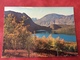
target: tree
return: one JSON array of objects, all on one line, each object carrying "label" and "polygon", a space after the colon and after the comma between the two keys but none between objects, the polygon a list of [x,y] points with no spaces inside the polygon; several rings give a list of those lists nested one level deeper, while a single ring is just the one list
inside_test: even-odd
[{"label": "tree", "polygon": [[56,38],[55,46],[54,46],[57,52],[57,56],[59,56],[59,51],[63,51],[65,46],[64,47],[64,43],[65,43],[63,39],[59,39],[61,38],[59,37]]},{"label": "tree", "polygon": [[7,17],[5,17],[4,26],[4,37],[3,50],[3,54],[6,48],[7,49],[15,49],[15,50],[19,48],[20,49],[26,49],[28,53],[28,57],[30,57],[30,51],[33,45],[32,34],[28,29],[28,27],[31,25],[24,25],[24,22],[27,18],[24,16],[23,16],[21,21],[18,23],[17,24],[16,19],[13,15],[13,14],[10,13],[10,15],[9,13]]},{"label": "tree", "polygon": [[14,21],[15,19],[11,13],[10,14],[9,13],[7,17],[5,17],[4,24],[4,36],[3,49],[3,54],[6,48],[7,49],[11,49],[12,47],[11,41],[13,39],[10,37],[13,32],[15,28],[16,23],[14,26],[12,23],[13,19]]},{"label": "tree", "polygon": [[21,43],[22,47],[22,49],[26,49],[28,53],[28,57],[30,57],[30,51],[33,45],[32,34],[28,29],[28,28],[30,25],[25,26],[24,23],[24,22],[26,19],[27,18],[23,16],[22,20],[19,25],[18,25],[16,29],[20,32],[19,33],[18,37]]}]

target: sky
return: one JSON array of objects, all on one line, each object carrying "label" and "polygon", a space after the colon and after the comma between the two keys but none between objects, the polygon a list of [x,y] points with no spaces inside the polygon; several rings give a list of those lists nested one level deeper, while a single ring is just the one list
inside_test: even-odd
[{"label": "sky", "polygon": [[57,13],[55,14],[68,15],[74,14],[73,7],[6,7],[5,6],[4,11],[13,11],[22,13],[26,13],[29,17],[34,18],[40,19],[41,18],[48,14]]}]

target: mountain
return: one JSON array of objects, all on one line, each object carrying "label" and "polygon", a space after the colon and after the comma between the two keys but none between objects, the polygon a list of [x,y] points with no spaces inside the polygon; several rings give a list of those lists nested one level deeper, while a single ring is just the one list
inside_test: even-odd
[{"label": "mountain", "polygon": [[50,24],[65,25],[74,25],[74,15],[68,15],[68,16],[57,14],[51,13],[53,14],[48,14],[43,17],[40,19],[34,22],[37,24],[43,26],[50,26]]},{"label": "mountain", "polygon": [[35,18],[31,18],[33,22],[37,21],[39,19]]},{"label": "mountain", "polygon": [[6,11],[5,10],[4,15],[5,18],[11,14],[13,18],[14,16],[16,19],[17,24],[18,23],[23,19],[21,18],[25,17],[24,25],[29,25],[31,26],[27,29],[32,32],[39,30],[43,30],[50,31],[52,29],[49,27],[41,26],[34,23],[32,20],[27,14],[18,12],[10,11]]}]

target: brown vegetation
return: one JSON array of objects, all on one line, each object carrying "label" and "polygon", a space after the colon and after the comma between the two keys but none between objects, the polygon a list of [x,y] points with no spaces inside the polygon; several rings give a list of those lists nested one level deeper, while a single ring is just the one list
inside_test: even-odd
[{"label": "brown vegetation", "polygon": [[[77,56],[77,54],[73,54],[73,53],[77,53],[77,45],[76,42],[65,42],[64,39],[60,39],[60,37],[54,38],[52,37],[52,35],[49,35],[47,38],[44,36],[42,38],[39,38],[34,34],[34,36],[32,35],[32,33],[28,30],[28,27],[30,27],[30,25],[26,25],[26,26],[24,26],[25,17],[23,17],[23,19],[20,21],[20,23],[17,23],[15,22],[16,18],[15,17],[12,17],[11,13],[10,15],[8,15],[8,17],[5,18],[5,22],[4,22],[4,43],[3,43],[3,54],[2,57],[53,57],[53,56],[66,56],[66,54],[67,54],[67,56],[70,56],[68,54],[70,54],[70,53],[67,53],[67,52],[71,52],[71,57],[72,55],[76,55]],[[66,54],[64,52],[66,52]]]}]

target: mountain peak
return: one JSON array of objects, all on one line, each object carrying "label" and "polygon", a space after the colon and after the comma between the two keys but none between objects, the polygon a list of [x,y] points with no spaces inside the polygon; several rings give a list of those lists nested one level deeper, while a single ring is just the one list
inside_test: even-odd
[{"label": "mountain peak", "polygon": [[74,25],[74,15],[73,14],[71,15],[67,15],[67,16],[59,14],[53,13],[49,14],[48,14],[43,17],[35,22],[36,23],[42,26],[50,26],[50,23],[56,24],[60,25],[58,24],[63,25]]}]

